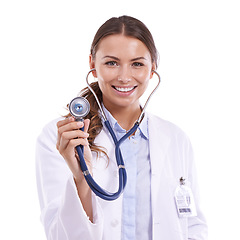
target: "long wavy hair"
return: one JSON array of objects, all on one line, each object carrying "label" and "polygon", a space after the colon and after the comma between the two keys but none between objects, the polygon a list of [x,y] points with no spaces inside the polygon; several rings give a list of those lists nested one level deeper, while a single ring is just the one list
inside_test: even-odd
[{"label": "long wavy hair", "polygon": [[[118,34],[122,34],[126,36],[135,38],[143,42],[148,49],[150,53],[152,61],[157,67],[158,59],[158,53],[151,33],[148,29],[142,22],[135,18],[128,16],[122,16],[117,18],[115,17],[111,18],[104,23],[97,31],[92,43],[90,53],[94,61],[99,44],[101,40],[110,35]],[[90,137],[88,138],[90,149],[98,154],[103,153],[107,155],[106,151],[101,147],[96,145],[94,141],[96,137],[101,131],[103,127],[101,117],[99,114],[99,108],[92,93],[88,88],[84,88],[79,95],[83,97],[86,97],[90,104],[91,108],[89,113],[86,118],[90,119],[90,124],[88,132]],[[91,86],[97,95],[101,103],[102,101],[102,93],[99,87],[98,82],[92,82]]]}]

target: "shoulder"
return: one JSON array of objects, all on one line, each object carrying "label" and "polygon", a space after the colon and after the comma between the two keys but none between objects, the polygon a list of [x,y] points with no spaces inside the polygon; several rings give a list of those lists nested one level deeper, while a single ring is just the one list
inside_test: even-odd
[{"label": "shoulder", "polygon": [[150,138],[155,139],[159,139],[161,138],[162,140],[181,145],[185,145],[190,146],[191,142],[188,136],[180,127],[173,123],[169,121],[163,119],[155,115],[148,113],[147,112],[149,130],[149,134]]},{"label": "shoulder", "polygon": [[63,117],[59,117],[49,122],[43,127],[41,132],[39,136],[38,137],[37,142],[53,142],[55,144],[57,137],[57,125],[58,121],[65,119]]},{"label": "shoulder", "polygon": [[182,129],[180,127],[173,123],[164,119],[160,118],[160,117],[150,113],[147,113],[148,120],[150,128],[152,128],[159,132],[160,131],[164,133],[172,134],[176,135],[177,134],[181,134],[186,135]]}]

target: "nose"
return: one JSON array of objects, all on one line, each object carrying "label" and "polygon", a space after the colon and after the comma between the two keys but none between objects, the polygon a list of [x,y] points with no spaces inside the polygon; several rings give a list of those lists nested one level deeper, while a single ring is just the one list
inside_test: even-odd
[{"label": "nose", "polygon": [[118,77],[118,81],[122,82],[123,83],[127,83],[131,81],[132,80],[132,76],[131,69],[127,66],[123,66],[119,68]]}]

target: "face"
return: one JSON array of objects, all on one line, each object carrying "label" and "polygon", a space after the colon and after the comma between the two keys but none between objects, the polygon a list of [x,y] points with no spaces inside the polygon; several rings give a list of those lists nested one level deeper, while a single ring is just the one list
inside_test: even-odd
[{"label": "face", "polygon": [[139,40],[134,38],[121,35],[111,35],[101,40],[94,59],[90,55],[90,67],[96,69],[95,77],[97,77],[99,85],[103,95],[103,103],[108,110],[122,108],[134,109],[139,108],[139,99],[146,89],[148,85],[149,80],[153,75],[152,71],[154,67],[152,63],[150,52],[144,44]]}]

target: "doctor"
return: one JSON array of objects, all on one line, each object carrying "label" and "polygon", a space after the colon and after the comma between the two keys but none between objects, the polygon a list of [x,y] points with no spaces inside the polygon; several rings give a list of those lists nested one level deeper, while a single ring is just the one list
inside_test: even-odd
[{"label": "doctor", "polygon": [[[36,156],[37,182],[41,211],[41,218],[48,240],[184,240],[188,239],[201,240],[207,239],[207,228],[205,220],[199,208],[199,202],[198,189],[191,145],[185,134],[176,126],[151,114],[146,113],[138,130],[121,145],[122,153],[127,173],[127,182],[124,193],[117,200],[107,201],[98,198],[89,188],[80,169],[75,151],[75,147],[80,144],[84,146],[84,155],[91,173],[98,184],[105,189],[114,193],[118,187],[118,168],[115,160],[114,145],[110,135],[103,125],[99,110],[92,93],[86,88],[80,93],[90,101],[91,110],[84,122],[85,132],[79,130],[84,123],[74,121],[72,117],[57,119],[46,126],[37,140]],[[124,16],[117,18],[111,18],[100,27],[96,34],[91,47],[90,62],[90,68],[97,69],[92,73],[97,80],[92,85],[102,104],[104,111],[118,138],[124,135],[133,125],[141,113],[139,99],[145,91],[154,74],[153,70],[157,68],[158,54],[151,33],[141,21],[131,17]]]}]

